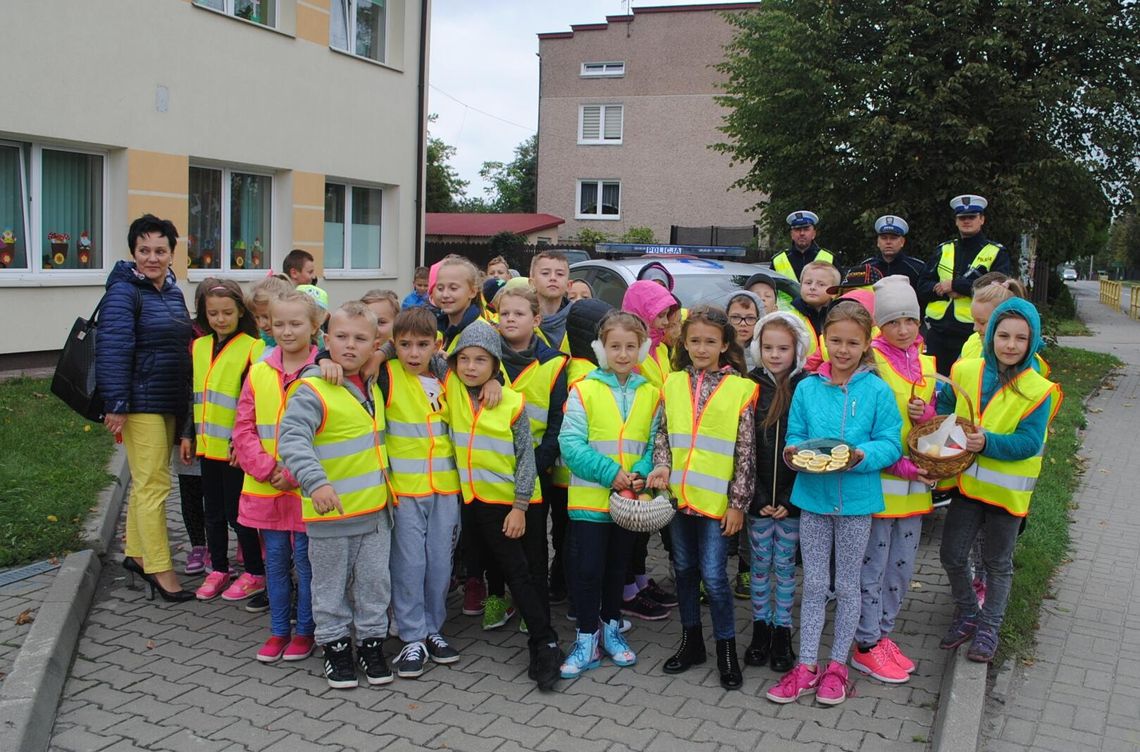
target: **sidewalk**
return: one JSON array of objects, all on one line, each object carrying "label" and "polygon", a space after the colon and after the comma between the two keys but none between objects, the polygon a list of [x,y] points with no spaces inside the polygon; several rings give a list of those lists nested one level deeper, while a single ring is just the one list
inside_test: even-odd
[{"label": "sidewalk", "polygon": [[1135,440],[1140,413],[1140,323],[1099,303],[1096,282],[1074,284],[1081,316],[1096,336],[1064,338],[1063,344],[1111,353],[1127,363],[1122,377],[1090,401],[1083,454],[1090,462],[1075,501],[1071,562],[1061,568],[1053,584],[1054,599],[1043,602],[1034,664],[1014,667],[1010,688],[989,698],[981,748],[989,752],[1033,750],[1131,752],[1140,749],[1140,582],[1140,507],[1136,502],[1137,469],[1140,464],[1140,446]]}]

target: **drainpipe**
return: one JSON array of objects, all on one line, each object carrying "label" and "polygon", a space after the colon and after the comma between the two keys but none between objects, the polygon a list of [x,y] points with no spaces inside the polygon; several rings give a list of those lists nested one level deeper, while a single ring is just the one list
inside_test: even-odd
[{"label": "drainpipe", "polygon": [[421,0],[420,25],[418,84],[418,106],[416,118],[417,130],[417,164],[415,210],[415,267],[424,265],[423,223],[424,219],[424,196],[426,176],[425,158],[426,140],[426,117],[428,28],[430,16],[430,0]]}]

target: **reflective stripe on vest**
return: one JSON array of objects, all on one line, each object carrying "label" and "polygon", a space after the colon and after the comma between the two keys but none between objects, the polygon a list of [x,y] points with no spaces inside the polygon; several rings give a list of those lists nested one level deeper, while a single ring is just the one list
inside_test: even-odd
[{"label": "reflective stripe on vest", "polygon": [[[933,376],[936,371],[934,357],[920,354],[917,361],[922,375],[920,382],[914,382],[898,372],[890,360],[878,350],[872,348],[879,375],[891,389],[902,420],[900,439],[902,447],[906,448],[909,435],[913,425],[907,412],[913,389],[913,395],[928,404],[933,402],[936,382]],[[899,518],[928,513],[932,510],[932,496],[928,486],[918,481],[910,481],[883,471],[880,475],[885,505],[884,511],[872,516],[888,518]]]},{"label": "reflective stripe on vest", "polygon": [[[1028,513],[1033,490],[1042,465],[1043,450],[1033,457],[1015,461],[1001,461],[978,455],[975,464],[958,476],[958,488],[966,496],[1004,509],[1014,516],[1025,517]],[[1022,419],[1055,394],[1055,403],[1048,419],[1050,424],[1063,398],[1059,385],[1049,381],[1032,369],[1027,367],[1011,383],[999,389],[983,410],[979,422],[981,429],[994,434],[1013,434]],[[951,378],[980,406],[984,361],[980,359],[956,362],[951,372]],[[964,399],[958,399],[955,413],[968,417]]]},{"label": "reflective stripe on vest", "polygon": [[[598,367],[587,358],[571,358],[566,368],[568,389],[581,380],[590,372]],[[562,488],[567,488],[570,482],[571,474],[560,453],[551,472],[551,481],[553,485]]]},{"label": "reflective stripe on vest", "polygon": [[[939,282],[950,281],[954,278],[956,240],[942,245],[940,249],[940,257],[937,269]],[[972,297],[960,296],[952,300],[954,317],[959,323],[970,324],[974,321],[970,309]],[[992,243],[986,243],[970,263],[970,267],[982,265],[988,269],[992,268],[1000,247]],[[928,303],[925,310],[925,317],[935,322],[943,319],[952,301],[945,299],[936,299]]]},{"label": "reflective stripe on vest", "polygon": [[546,430],[551,397],[558,378],[567,362],[567,357],[556,357],[542,363],[534,360],[511,381],[507,375],[505,367],[501,368],[506,384],[525,397],[525,411],[528,417],[534,446],[538,446]]},{"label": "reflective stripe on vest", "polygon": [[399,496],[422,497],[434,494],[458,494],[460,487],[455,461],[455,450],[446,423],[446,399],[441,390],[438,409],[433,409],[417,376],[410,374],[399,360],[388,360],[385,365],[388,374],[389,396],[385,409],[386,439],[393,491]]},{"label": "reflective stripe on vest", "polygon": [[334,510],[323,515],[317,513],[310,497],[302,496],[302,516],[306,524],[362,516],[385,508],[388,499],[387,464],[385,441],[385,415],[381,394],[375,383],[370,386],[375,415],[371,415],[348,388],[330,384],[317,376],[299,380],[291,389],[290,396],[299,388],[311,388],[323,403],[323,420],[313,440],[313,449],[344,510],[342,514]]},{"label": "reflective stripe on vest", "polygon": [[[776,255],[772,261],[772,266],[773,270],[788,278],[800,281],[800,277],[796,273],[791,263],[788,255],[788,251],[785,250]],[[826,249],[820,248],[812,261],[816,261],[830,263],[834,264],[834,255]]]},{"label": "reflective stripe on vest", "polygon": [[243,333],[236,333],[222,348],[217,357],[213,357],[214,335],[199,337],[192,346],[194,406],[193,415],[196,431],[196,455],[210,459],[228,461],[233,426],[236,419],[236,409],[242,386],[241,378],[251,361],[254,345],[261,341]]},{"label": "reflective stripe on vest", "polygon": [[667,377],[672,371],[670,356],[668,348],[662,341],[635,369],[652,385],[658,389],[662,388]]},{"label": "reflective stripe on vest", "polygon": [[[734,472],[734,451],[740,414],[756,402],[758,384],[735,375],[725,375],[710,395],[697,420],[693,416],[694,395],[701,386],[702,373],[694,386],[687,371],[672,373],[666,380],[663,393],[667,423],[670,428],[671,469],[670,486],[679,508],[689,507],[702,515],[718,519],[723,518],[728,506],[727,492]],[[687,435],[676,429],[690,428]],[[673,436],[684,436],[675,443]]]},{"label": "reflective stripe on vest", "polygon": [[[250,368],[247,376],[254,403],[254,418],[259,439],[263,451],[276,460],[280,459],[277,448],[277,435],[280,419],[284,409],[285,399],[281,373],[264,362],[256,362]],[[285,495],[299,498],[299,491],[282,491],[275,488],[267,481],[260,481],[247,473],[243,478],[242,495],[273,499]]]},{"label": "reflective stripe on vest", "polygon": [[[578,392],[586,416],[589,444],[593,450],[608,457],[628,472],[643,456],[650,440],[650,432],[660,399],[660,390],[645,381],[635,390],[629,412],[624,422],[611,386],[602,381],[588,378],[572,387]],[[572,475],[568,495],[568,509],[575,509],[608,512],[611,489]]]}]

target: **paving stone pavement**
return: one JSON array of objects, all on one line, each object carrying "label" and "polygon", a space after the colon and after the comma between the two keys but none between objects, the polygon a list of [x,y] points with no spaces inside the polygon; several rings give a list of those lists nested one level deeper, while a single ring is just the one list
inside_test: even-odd
[{"label": "paving stone pavement", "polygon": [[25,613],[33,620],[38,609],[47,595],[55,578],[59,562],[41,562],[46,569],[30,576],[22,576],[27,567],[18,567],[0,571],[0,578],[22,577],[0,586],[0,682],[10,670],[27,633],[33,624],[25,618],[21,624],[21,615]]},{"label": "paving stone pavement", "polygon": [[1043,602],[1034,664],[1015,668],[1009,689],[988,700],[982,747],[987,752],[1034,750],[1129,752],[1140,750],[1140,544],[1140,507],[1136,503],[1137,468],[1140,464],[1140,445],[1134,439],[1140,412],[1140,323],[1098,303],[1096,282],[1074,284],[1081,316],[1095,333],[1094,337],[1066,338],[1064,344],[1113,353],[1127,364],[1113,386],[1091,400],[1083,452],[1090,462],[1075,499],[1078,505],[1073,514],[1071,561],[1062,567],[1052,586],[1056,598]]}]

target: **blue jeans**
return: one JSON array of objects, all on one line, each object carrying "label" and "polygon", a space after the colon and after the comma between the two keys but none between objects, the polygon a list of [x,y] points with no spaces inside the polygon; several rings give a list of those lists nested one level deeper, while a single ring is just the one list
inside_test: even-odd
[{"label": "blue jeans", "polygon": [[703,579],[710,609],[715,639],[733,639],[735,635],[733,600],[726,571],[728,540],[722,533],[720,520],[678,512],[670,523],[679,610],[682,626],[688,628],[700,626],[701,622],[699,595],[699,582]]},{"label": "blue jeans", "polygon": [[291,632],[290,620],[293,582],[290,569],[295,567],[297,578],[297,615],[296,634],[306,636],[313,636],[315,628],[311,603],[311,579],[312,571],[308,554],[308,538],[305,533],[274,530],[261,530],[265,548],[266,584],[270,605],[271,635],[288,638]]},{"label": "blue jeans", "polygon": [[[952,597],[960,614],[975,617],[982,624],[998,630],[1003,622],[1013,578],[1013,556],[1022,519],[1010,514],[999,507],[956,495],[949,505],[943,529],[940,550],[941,563],[946,571]],[[985,605],[979,612],[976,594],[972,586],[969,563],[969,553],[980,530],[983,537],[983,559],[987,575]]]}]

